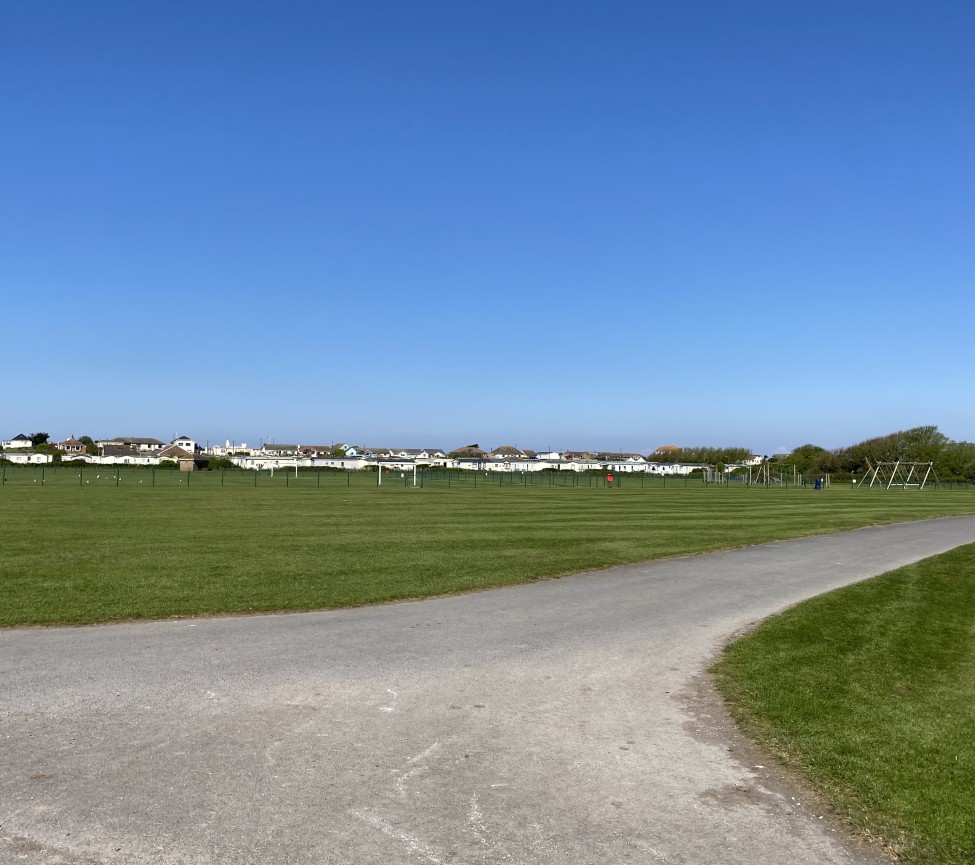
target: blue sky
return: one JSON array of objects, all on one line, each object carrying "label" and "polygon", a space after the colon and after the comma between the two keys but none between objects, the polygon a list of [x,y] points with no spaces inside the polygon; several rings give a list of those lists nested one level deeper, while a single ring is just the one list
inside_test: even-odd
[{"label": "blue sky", "polygon": [[650,451],[662,443],[745,446],[766,453],[810,442],[833,448],[915,425],[936,424],[950,438],[971,440],[975,247],[975,4],[968,2],[457,3],[53,2],[5,4],[0,33],[0,280],[4,340],[0,438],[44,429],[54,435],[194,435],[197,439],[454,447],[465,444]]}]

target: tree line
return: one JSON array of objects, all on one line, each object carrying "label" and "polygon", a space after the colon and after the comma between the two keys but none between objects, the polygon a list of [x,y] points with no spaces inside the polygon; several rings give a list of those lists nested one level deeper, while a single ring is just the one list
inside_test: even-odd
[{"label": "tree line", "polygon": [[802,475],[826,473],[840,477],[860,477],[879,462],[902,461],[926,463],[933,463],[935,472],[941,480],[958,480],[975,481],[975,444],[963,441],[953,441],[939,431],[936,426],[922,426],[866,440],[857,444],[831,450],[812,444],[802,445],[779,461],[785,465],[794,465]]}]

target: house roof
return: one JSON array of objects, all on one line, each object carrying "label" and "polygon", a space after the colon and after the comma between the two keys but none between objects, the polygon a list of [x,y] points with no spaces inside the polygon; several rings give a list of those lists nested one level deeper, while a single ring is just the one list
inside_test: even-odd
[{"label": "house roof", "polygon": [[486,456],[486,452],[478,448],[471,446],[465,446],[454,449],[454,450],[450,452],[463,457],[475,457]]},{"label": "house roof", "polygon": [[120,444],[141,444],[161,446],[165,445],[165,443],[155,438],[131,437],[121,436],[123,437],[116,437],[110,440],[112,442],[116,442]]},{"label": "house roof", "polygon": [[497,456],[519,456],[524,455],[522,451],[515,447],[510,445],[503,445],[494,449],[491,453]]},{"label": "house roof", "polygon": [[170,458],[191,457],[192,455],[185,450],[174,444],[165,448],[157,453],[156,456],[162,458]]},{"label": "house roof", "polygon": [[102,450],[104,456],[140,456],[139,452],[134,448],[128,445],[120,444],[116,445],[105,445]]}]

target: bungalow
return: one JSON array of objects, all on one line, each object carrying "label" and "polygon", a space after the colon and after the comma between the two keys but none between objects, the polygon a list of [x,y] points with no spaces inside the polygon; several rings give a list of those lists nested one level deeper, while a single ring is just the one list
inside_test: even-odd
[{"label": "bungalow", "polygon": [[299,445],[301,455],[313,458],[330,457],[333,452],[333,447],[329,445]]},{"label": "bungalow", "polygon": [[2,452],[3,459],[11,463],[16,464],[34,465],[45,464],[53,462],[53,455],[48,453],[35,453],[20,448]]},{"label": "bungalow", "polygon": [[566,451],[561,454],[561,458],[566,460],[581,461],[597,461],[597,457],[596,453],[587,451]]},{"label": "bungalow", "polygon": [[365,467],[367,463],[366,458],[359,456],[347,456],[343,457],[327,456],[317,458],[310,459],[310,466],[318,468],[326,468],[339,469],[349,471],[356,471]]},{"label": "bungalow", "polygon": [[174,443],[160,450],[155,456],[160,460],[171,460],[178,463],[180,460],[193,457],[193,452],[182,447]]},{"label": "bungalow", "polygon": [[367,463],[364,457],[336,457],[327,455],[315,456],[307,455],[274,457],[258,453],[253,455],[243,456],[230,456],[231,461],[241,468],[247,470],[287,469],[292,470],[298,468],[328,468],[352,471],[364,468]]},{"label": "bungalow", "polygon": [[436,448],[424,448],[422,449],[403,449],[401,453],[405,456],[413,459],[420,465],[446,466],[449,462],[447,455],[442,449]]},{"label": "bungalow", "polygon": [[589,458],[581,456],[571,456],[566,455],[565,459],[560,462],[559,468],[579,472],[595,471],[601,468],[600,462],[594,458]]},{"label": "bungalow", "polygon": [[159,462],[155,454],[144,452],[132,446],[107,444],[101,447],[101,453],[98,457],[93,456],[89,461],[94,464],[107,465],[153,465]]},{"label": "bungalow", "polygon": [[647,471],[652,474],[663,476],[667,475],[678,476],[686,476],[698,470],[704,470],[714,468],[711,465],[702,463],[660,462],[648,462],[647,467]]},{"label": "bungalow", "polygon": [[126,446],[134,448],[142,453],[154,452],[160,448],[165,447],[165,443],[155,438],[137,437],[127,437],[123,436],[108,440],[102,439],[96,441],[96,445],[100,448],[108,446]]},{"label": "bungalow", "polygon": [[600,454],[600,468],[607,471],[620,473],[643,472],[647,471],[647,461],[642,455],[635,453],[618,453],[614,454]]},{"label": "bungalow", "polygon": [[516,458],[524,460],[528,458],[526,454],[514,446],[508,445],[503,445],[494,449],[489,455],[493,458]]},{"label": "bungalow", "polygon": [[366,448],[366,455],[372,457],[383,459],[392,459],[411,460],[426,464],[430,464],[433,460],[442,460],[446,458],[446,454],[441,449],[391,448],[377,448]]},{"label": "bungalow", "polygon": [[395,471],[413,471],[417,464],[414,460],[394,456],[379,458],[381,457],[368,458],[364,461],[365,465],[370,466],[375,465],[379,471],[387,473]]},{"label": "bungalow", "polygon": [[207,453],[213,456],[220,457],[226,457],[235,454],[249,454],[250,452],[245,442],[235,443],[230,440],[226,440],[225,445],[213,445],[208,448]]},{"label": "bungalow", "polygon": [[57,443],[56,447],[66,455],[72,455],[83,454],[87,452],[86,445],[76,439],[72,436],[62,442]]},{"label": "bungalow", "polygon": [[482,468],[487,471],[516,472],[529,472],[540,471],[540,467],[537,461],[525,456],[509,455],[507,456],[492,456],[483,461]]},{"label": "bungalow", "polygon": [[19,434],[12,439],[7,441],[0,442],[0,447],[4,450],[26,449],[30,449],[33,445],[31,438],[23,434]]},{"label": "bungalow", "polygon": [[272,443],[264,443],[259,451],[258,455],[264,457],[296,457],[301,451],[300,445],[295,444]]}]

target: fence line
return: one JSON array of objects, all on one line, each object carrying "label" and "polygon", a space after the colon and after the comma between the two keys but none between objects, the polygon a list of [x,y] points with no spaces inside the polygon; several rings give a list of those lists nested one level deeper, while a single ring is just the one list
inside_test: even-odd
[{"label": "fence line", "polygon": [[[93,486],[168,488],[308,488],[325,489],[376,486],[380,488],[414,487],[413,471],[387,470],[380,476],[376,470],[349,471],[322,469],[219,470],[188,472],[150,467],[27,465],[0,464],[0,486],[5,488],[31,485],[87,488]],[[753,487],[757,489],[815,489],[814,481],[799,477],[792,483],[787,475],[780,484],[749,483],[747,477],[728,475],[716,483],[701,475],[670,476],[641,473],[525,472],[457,471],[434,469],[415,473],[415,488],[463,489],[523,487],[609,489],[652,489]],[[975,487],[971,481],[949,481],[941,481],[946,490],[967,490]]]}]

